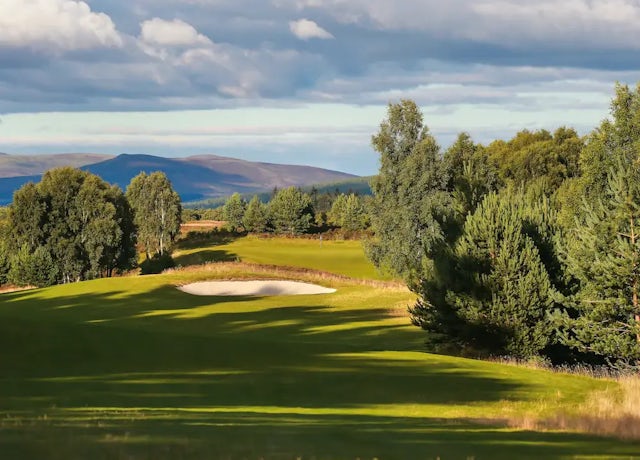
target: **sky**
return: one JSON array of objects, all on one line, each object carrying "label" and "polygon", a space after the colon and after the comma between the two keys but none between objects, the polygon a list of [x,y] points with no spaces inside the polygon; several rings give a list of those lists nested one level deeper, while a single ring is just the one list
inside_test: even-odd
[{"label": "sky", "polygon": [[15,154],[78,152],[155,154],[174,157],[209,153],[259,161],[312,165],[364,175],[376,173],[379,158],[369,143],[386,113],[387,104],[406,98],[415,100],[423,110],[425,123],[445,149],[461,131],[469,132],[478,143],[509,137],[521,129],[554,129],[565,124],[585,135],[607,117],[615,81],[635,85],[640,76],[640,0],[297,0],[0,0],[0,151]]}]

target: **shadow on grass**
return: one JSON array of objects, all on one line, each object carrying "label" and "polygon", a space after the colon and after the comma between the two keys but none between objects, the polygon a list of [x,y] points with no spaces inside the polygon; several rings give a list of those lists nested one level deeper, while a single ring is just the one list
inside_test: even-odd
[{"label": "shadow on grass", "polygon": [[204,297],[189,296],[171,287],[162,287],[135,295],[117,291],[48,298],[38,292],[6,294],[0,312],[0,451],[16,458],[68,458],[297,458],[353,458],[358,457],[404,458],[448,456],[455,457],[548,457],[583,454],[628,454],[633,446],[569,434],[517,432],[411,414],[415,405],[434,405],[434,416],[452,406],[471,407],[523,398],[528,389],[527,382],[501,379],[449,359],[423,361],[416,353],[399,356],[395,353],[415,335],[400,325],[388,322],[386,308],[336,309],[322,304],[322,297],[277,299]]},{"label": "shadow on grass", "polygon": [[186,267],[187,266],[199,265],[211,262],[231,262],[239,260],[237,254],[222,250],[217,250],[207,249],[191,253],[178,255],[173,257],[174,262],[176,266]]},{"label": "shadow on grass", "polygon": [[[173,259],[176,266],[181,266],[183,267],[202,264],[210,262],[230,262],[238,260],[238,255],[227,251],[215,249],[215,247],[232,243],[243,235],[219,229],[215,229],[208,232],[190,232],[175,243],[175,250],[179,253]],[[179,254],[180,251],[187,251],[183,254]]]},{"label": "shadow on grass", "polygon": [[229,244],[246,235],[235,233],[222,229],[214,229],[207,232],[190,232],[186,235],[182,237],[176,242],[175,247],[178,250],[197,249],[206,246],[212,246]]}]

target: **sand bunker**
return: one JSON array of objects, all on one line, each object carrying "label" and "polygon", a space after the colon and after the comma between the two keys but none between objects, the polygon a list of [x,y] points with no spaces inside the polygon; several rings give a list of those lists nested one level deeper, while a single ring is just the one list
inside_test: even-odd
[{"label": "sand bunker", "polygon": [[215,281],[199,282],[185,285],[178,288],[184,292],[195,295],[204,296],[264,296],[297,295],[326,294],[335,292],[336,290],[317,285],[300,282],[288,281],[284,281],[252,280],[253,281]]}]

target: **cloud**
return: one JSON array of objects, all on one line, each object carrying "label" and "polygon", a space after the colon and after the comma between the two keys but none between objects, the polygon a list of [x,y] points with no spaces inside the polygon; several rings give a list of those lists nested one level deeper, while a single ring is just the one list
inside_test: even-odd
[{"label": "cloud", "polygon": [[150,20],[147,20],[141,23],[141,30],[140,39],[147,44],[167,47],[176,46],[210,45],[212,43],[210,39],[204,35],[199,33],[193,26],[179,19],[174,19],[170,21],[164,20],[156,17]]},{"label": "cloud", "polygon": [[[311,103],[380,104],[407,96],[440,110],[459,104],[503,105],[516,110],[532,103],[533,94],[555,91],[551,85],[556,83],[580,104],[585,104],[585,82],[597,82],[595,92],[609,98],[614,81],[633,82],[640,78],[640,0],[611,0],[607,2],[580,0],[526,2],[519,0],[395,0],[157,0],[97,0],[73,1],[51,0],[0,0],[0,37],[0,105],[5,112],[91,110],[164,110],[259,106],[282,106]],[[47,4],[69,14],[108,21],[117,38],[110,40],[101,27],[80,28],[84,21],[62,21],[55,27],[43,27],[42,22],[54,23],[58,13],[36,11],[34,6]],[[87,38],[68,39],[64,29],[72,26],[89,34]],[[23,30],[37,38],[7,39],[10,30]],[[57,34],[58,43],[46,37]],[[29,9],[31,16],[19,15]]]},{"label": "cloud", "polygon": [[3,0],[0,4],[0,47],[28,48],[43,51],[53,51],[58,52],[82,50],[104,47],[119,47],[123,46],[123,41],[112,20],[107,14],[93,12],[87,3],[81,1],[61,0]]},{"label": "cloud", "polygon": [[313,38],[324,39],[334,39],[333,35],[321,27],[316,22],[306,19],[299,19],[301,20],[289,22],[290,31],[298,38],[302,40],[308,40]]},{"label": "cloud", "polygon": [[519,0],[432,0],[333,0],[271,0],[278,7],[330,15],[339,23],[366,27],[383,31],[411,31],[425,33],[433,38],[453,40],[469,40],[481,43],[520,48],[535,44],[574,49],[640,49],[640,29],[636,26],[640,20],[640,3],[636,0],[610,0],[606,1],[580,0],[540,0],[532,3]]}]

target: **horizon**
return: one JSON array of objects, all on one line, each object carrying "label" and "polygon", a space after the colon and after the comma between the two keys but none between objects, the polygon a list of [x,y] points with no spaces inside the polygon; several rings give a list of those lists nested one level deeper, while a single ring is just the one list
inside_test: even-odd
[{"label": "horizon", "polygon": [[167,157],[210,153],[244,160],[307,165],[367,176],[376,173],[378,158],[369,141],[385,116],[387,104],[403,99],[414,99],[423,110],[425,122],[444,149],[462,132],[469,132],[476,143],[509,138],[522,129],[536,130],[570,126],[584,136],[608,116],[615,81],[633,85],[640,80],[640,29],[640,2],[633,0],[555,2],[548,0],[529,5],[517,0],[454,0],[445,4],[432,0],[368,1],[360,0],[323,2],[290,0],[180,1],[152,2],[148,0],[37,0],[30,2],[7,0],[0,5],[0,150],[15,154],[61,152],[141,153]]}]

